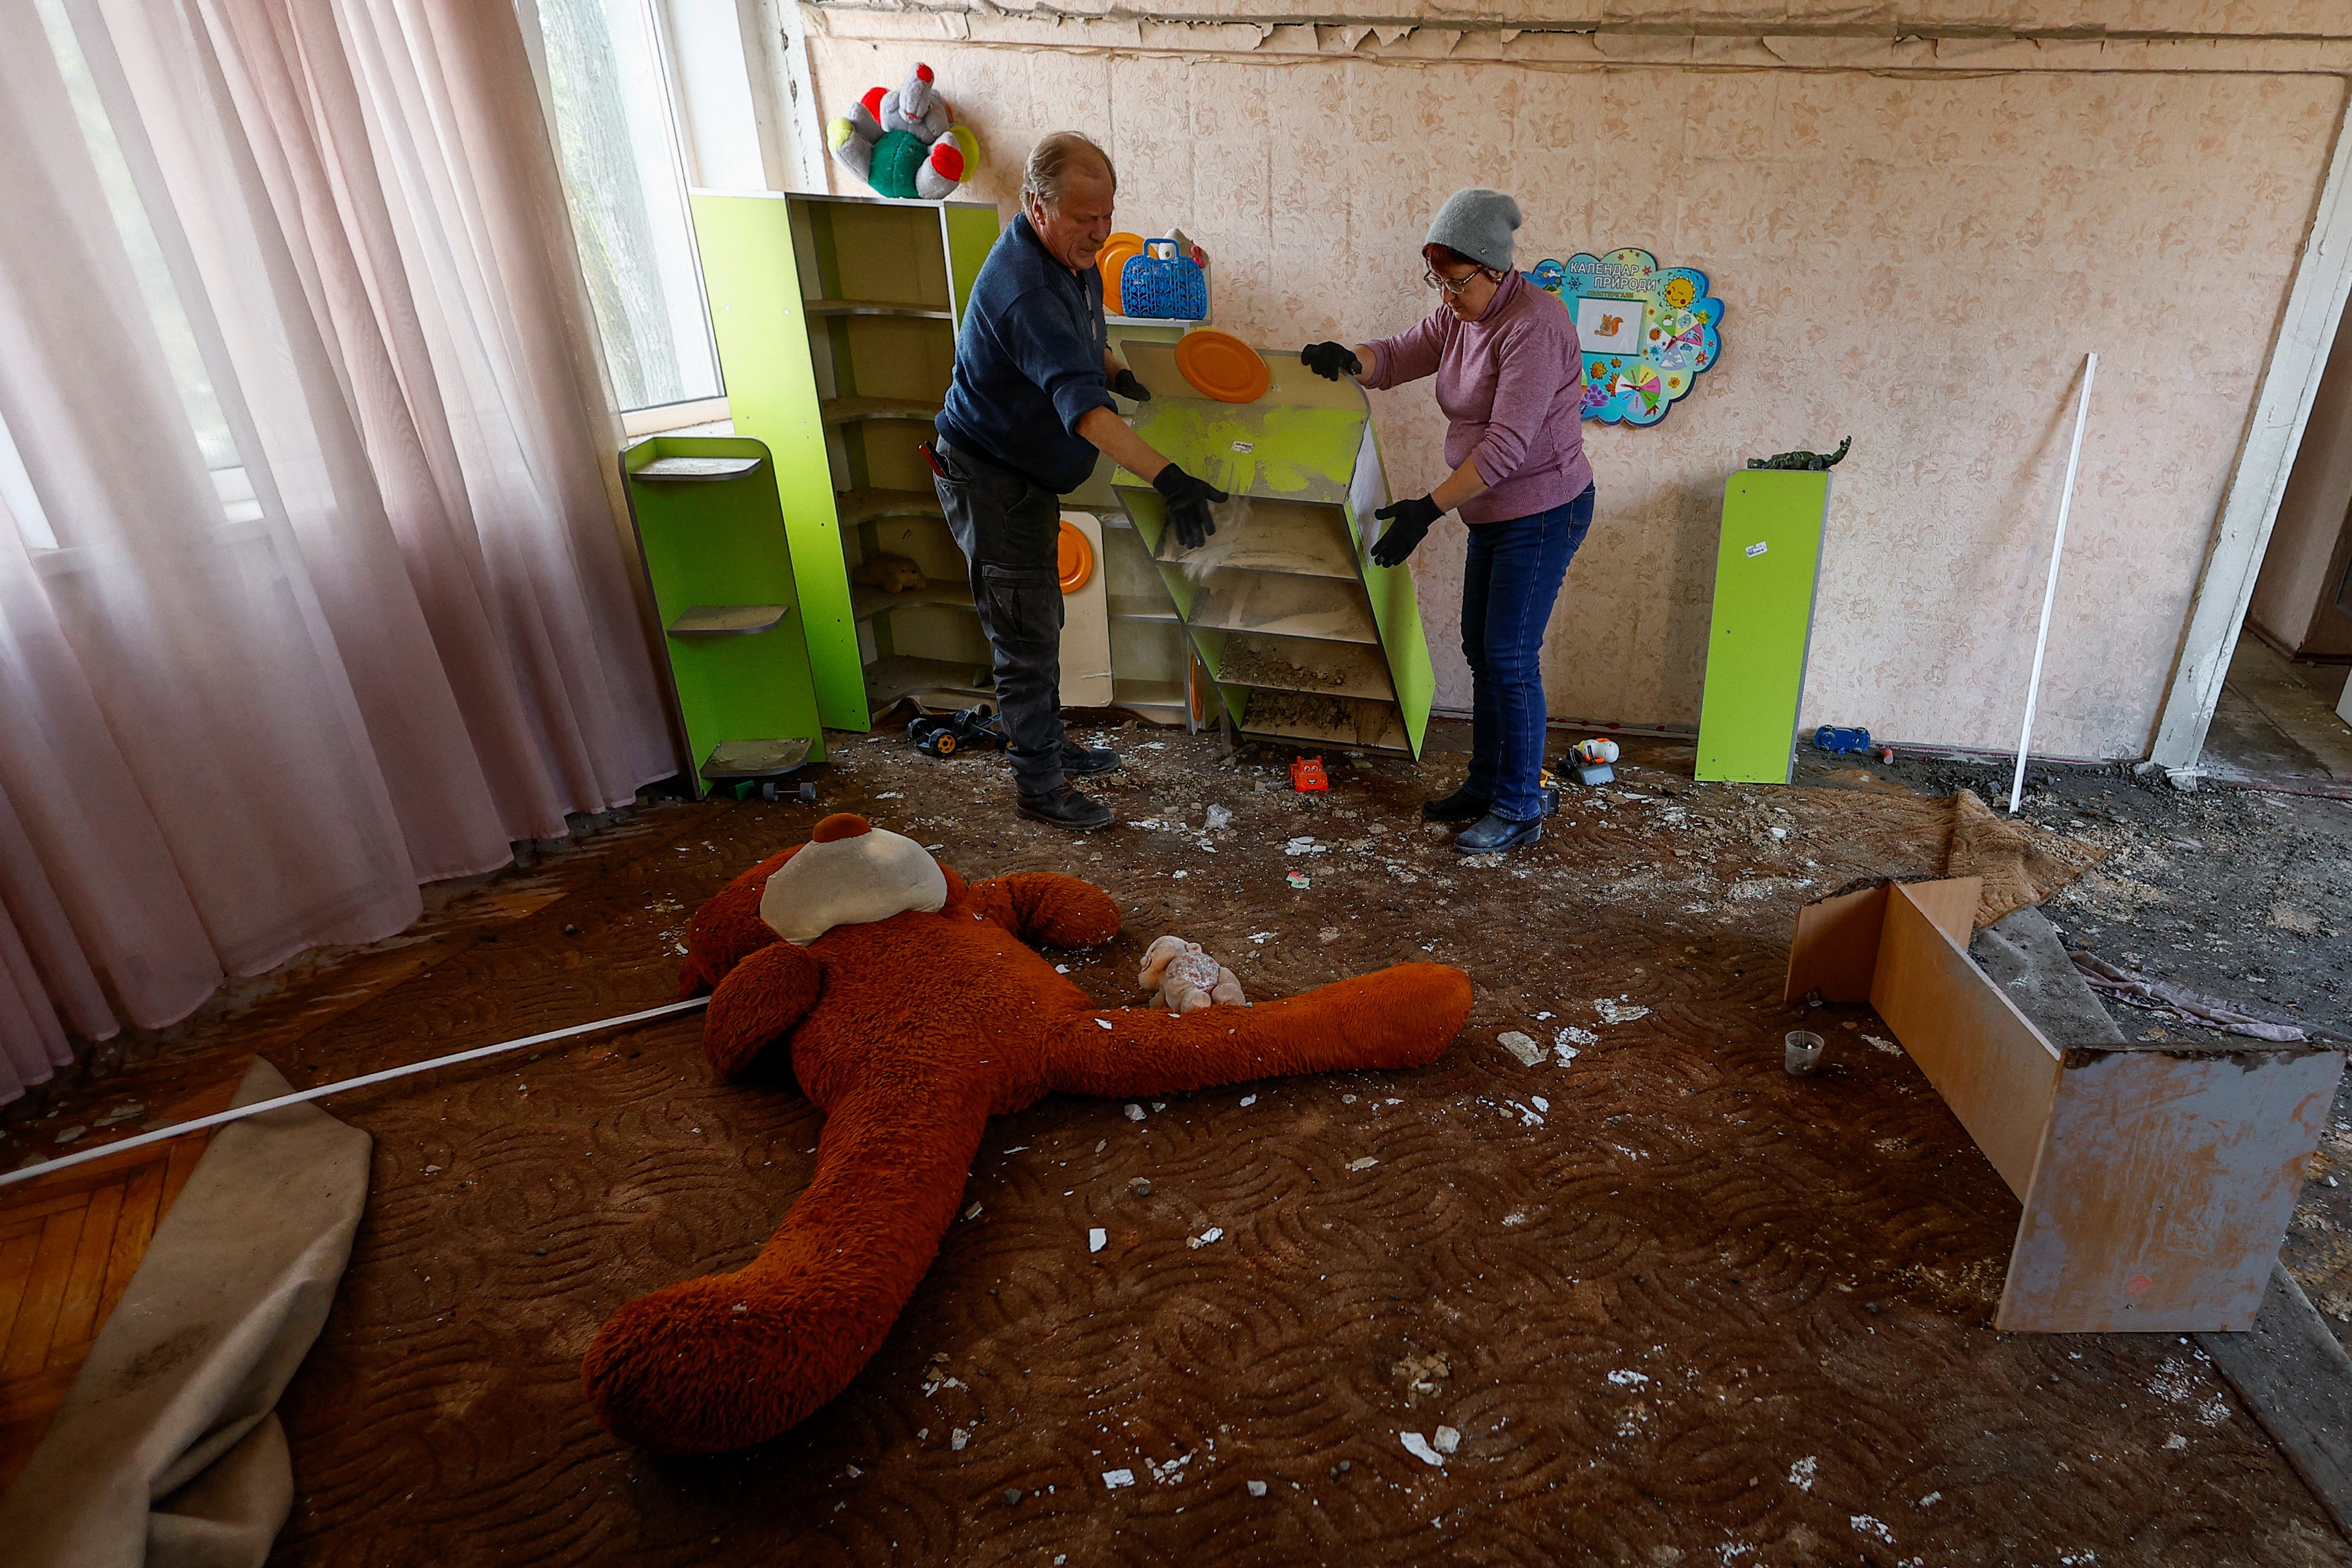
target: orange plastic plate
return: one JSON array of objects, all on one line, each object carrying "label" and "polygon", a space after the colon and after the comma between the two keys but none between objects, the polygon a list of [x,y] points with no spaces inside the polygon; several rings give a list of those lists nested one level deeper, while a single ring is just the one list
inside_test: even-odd
[{"label": "orange plastic plate", "polygon": [[1210,398],[1234,404],[1255,402],[1265,394],[1270,384],[1270,371],[1258,352],[1235,336],[1214,329],[1200,329],[1186,334],[1178,343],[1173,355],[1177,368],[1192,387]]},{"label": "orange plastic plate", "polygon": [[1082,531],[1066,520],[1061,523],[1057,541],[1057,570],[1061,591],[1065,595],[1077,591],[1091,580],[1095,567],[1094,552],[1089,542]]},{"label": "orange plastic plate", "polygon": [[1119,278],[1126,261],[1133,256],[1144,254],[1146,242],[1141,236],[1128,232],[1118,232],[1109,235],[1097,254],[1097,265],[1103,282],[1105,313],[1110,316],[1123,314]]}]

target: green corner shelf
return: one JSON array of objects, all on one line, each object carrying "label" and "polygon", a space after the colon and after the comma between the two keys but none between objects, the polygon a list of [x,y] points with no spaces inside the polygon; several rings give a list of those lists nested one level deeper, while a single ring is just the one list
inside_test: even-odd
[{"label": "green corner shelf", "polygon": [[663,627],[667,670],[693,756],[698,797],[717,782],[775,777],[824,755],[822,719],[805,634],[802,596],[769,447],[754,438],[657,436],[637,443],[620,455],[621,474],[649,584]]},{"label": "green corner shelf", "polygon": [[878,610],[854,591],[850,570],[877,552],[910,558],[934,585],[964,583],[968,570],[947,528],[920,452],[951,374],[955,340],[973,283],[1001,225],[993,204],[772,193],[695,195],[689,200],[734,429],[772,451],[819,710],[826,727],[863,732],[876,712],[905,695],[965,700],[982,693],[992,658],[967,595],[914,594]]},{"label": "green corner shelf", "polygon": [[1120,352],[1154,396],[1136,412],[1136,432],[1156,449],[1236,497],[1220,510],[1219,530],[1200,550],[1180,551],[1167,532],[1165,501],[1133,474],[1116,473],[1111,485],[1234,726],[1244,736],[1297,747],[1374,749],[1421,756],[1435,685],[1410,567],[1380,568],[1367,552],[1379,529],[1372,514],[1391,498],[1365,394],[1353,382],[1324,382],[1283,352],[1267,357],[1271,384],[1257,402],[1235,405],[1202,398],[1175,369],[1172,343],[1123,337]]},{"label": "green corner shelf", "polygon": [[1699,780],[1787,784],[1793,776],[1794,750],[1820,573],[1831,477],[1827,471],[1747,470],[1733,474],[1726,484],[1695,777]]}]

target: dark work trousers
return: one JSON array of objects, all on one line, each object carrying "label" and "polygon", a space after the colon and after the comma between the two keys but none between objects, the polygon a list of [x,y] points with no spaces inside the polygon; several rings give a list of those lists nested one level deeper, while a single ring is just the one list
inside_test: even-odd
[{"label": "dark work trousers", "polygon": [[1596,492],[1591,486],[1574,500],[1528,517],[1469,526],[1462,612],[1463,650],[1473,674],[1473,755],[1464,789],[1490,802],[1492,814],[1515,822],[1541,815],[1540,779],[1547,715],[1539,665],[1543,636],[1566,570],[1590,528]]},{"label": "dark work trousers", "polygon": [[1016,785],[1023,795],[1045,795],[1066,782],[1061,753],[1065,739],[1059,696],[1059,646],[1065,614],[1057,567],[1060,497],[1023,476],[939,438],[933,443],[940,470],[934,481],[950,528],[967,559],[978,616],[992,651],[997,701]]}]

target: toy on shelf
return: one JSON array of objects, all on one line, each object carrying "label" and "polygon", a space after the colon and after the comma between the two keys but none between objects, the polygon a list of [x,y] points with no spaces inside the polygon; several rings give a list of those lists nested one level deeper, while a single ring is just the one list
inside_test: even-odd
[{"label": "toy on shelf", "polygon": [[918,63],[902,87],[887,91],[878,86],[869,89],[847,115],[835,118],[827,126],[827,140],[834,157],[879,194],[895,198],[945,199],[979,167],[980,154],[977,138],[968,126],[953,123],[951,108],[936,89],[930,67]]},{"label": "toy on shelf", "polygon": [[1654,424],[1696,387],[1697,377],[1719,361],[1724,304],[1711,295],[1708,275],[1692,267],[1662,267],[1651,252],[1628,246],[1600,256],[1580,253],[1565,263],[1547,258],[1528,270],[1528,277],[1566,303],[1577,325],[1585,370],[1584,417],[1606,423]]},{"label": "toy on shelf", "polygon": [[1825,471],[1834,466],[1847,455],[1851,446],[1851,435],[1843,439],[1834,452],[1827,454],[1801,450],[1780,453],[1766,458],[1749,459],[1746,465],[1749,469],[1785,471]]}]

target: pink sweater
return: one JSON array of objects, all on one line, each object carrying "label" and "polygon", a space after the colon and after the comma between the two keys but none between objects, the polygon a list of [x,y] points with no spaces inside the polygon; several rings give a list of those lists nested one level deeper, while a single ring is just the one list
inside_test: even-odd
[{"label": "pink sweater", "polygon": [[1582,363],[1577,331],[1563,303],[1515,271],[1507,275],[1479,319],[1465,322],[1444,307],[1402,333],[1369,343],[1374,361],[1361,380],[1365,386],[1384,389],[1434,374],[1436,399],[1450,422],[1444,455],[1450,469],[1471,458],[1489,488],[1460,507],[1465,522],[1477,524],[1516,519],[1572,501],[1594,480],[1582,446]]}]

